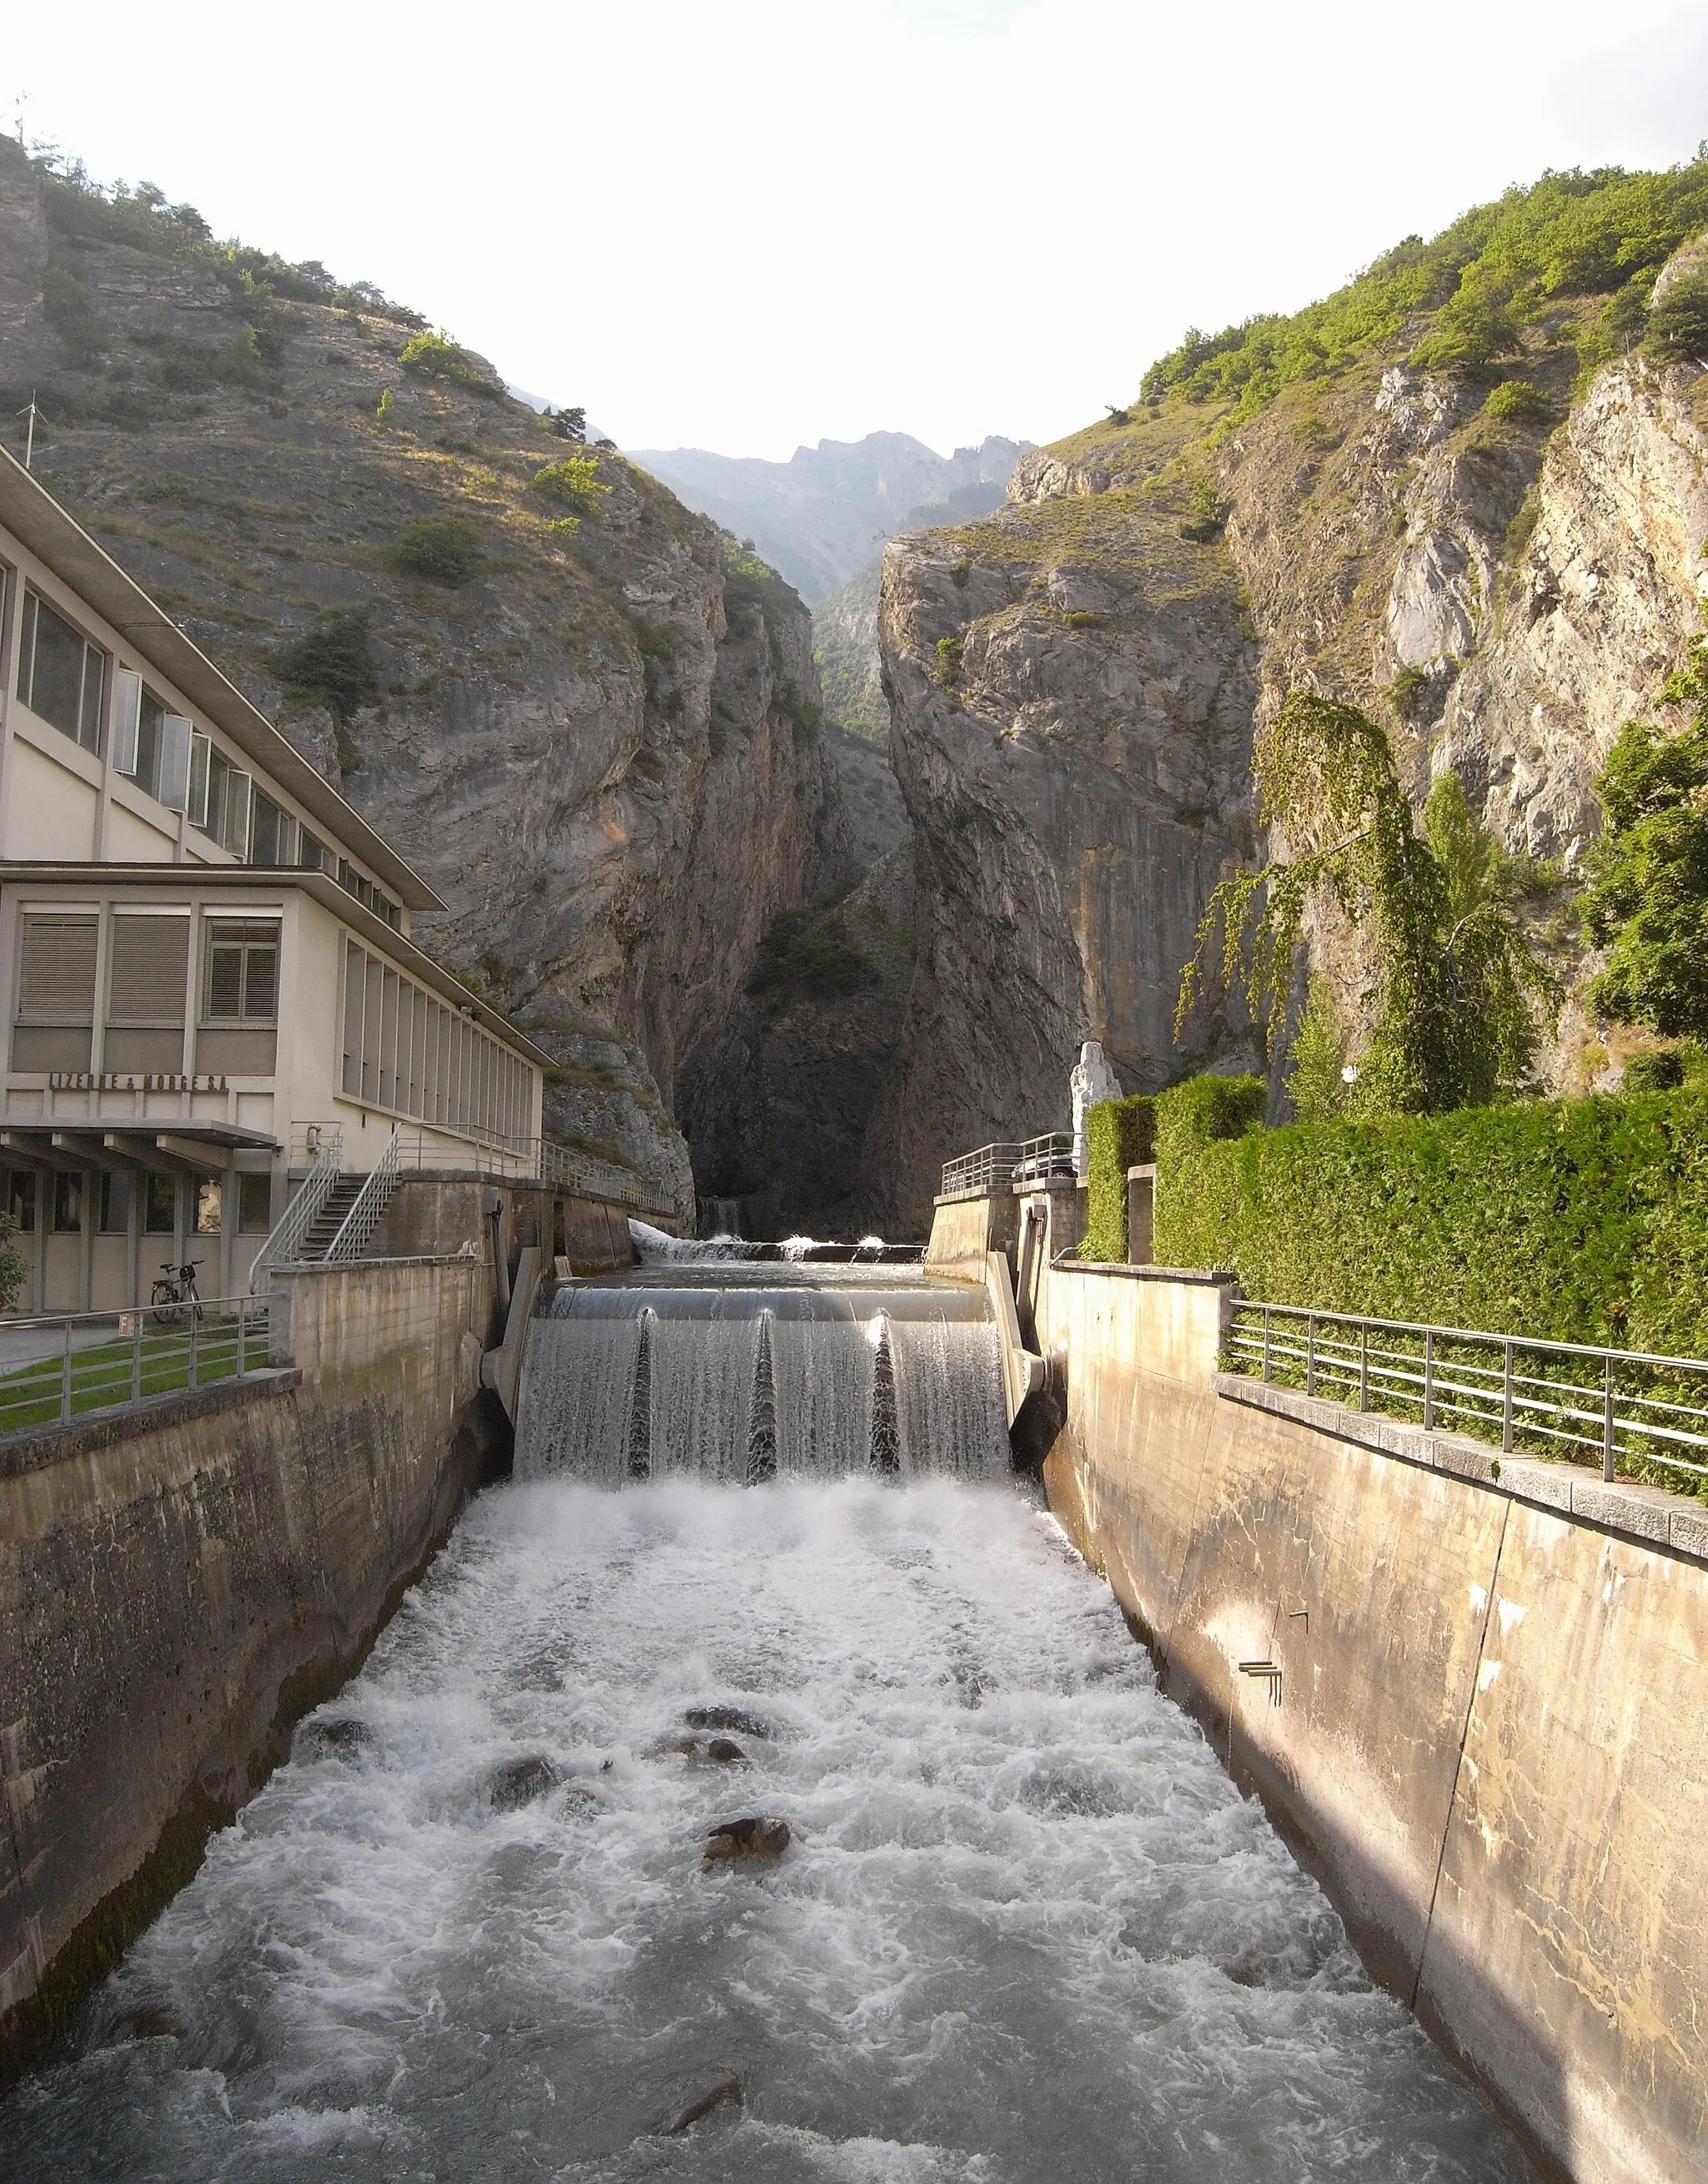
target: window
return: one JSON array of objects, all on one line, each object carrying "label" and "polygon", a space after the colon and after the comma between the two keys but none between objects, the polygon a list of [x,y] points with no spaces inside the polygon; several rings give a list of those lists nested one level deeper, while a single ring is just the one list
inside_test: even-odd
[{"label": "window", "polygon": [[12,1171],[4,1178],[4,1205],[15,1232],[20,1234],[32,1233],[36,1228],[36,1178],[31,1171]]},{"label": "window", "polygon": [[271,1178],[270,1174],[244,1173],[239,1175],[239,1228],[244,1234],[266,1234],[271,1228]]},{"label": "window", "polygon": [[345,964],[342,1089],[351,1099],[391,1109],[470,1136],[500,1139],[526,1136],[531,1123],[532,1076],[526,1064],[470,1022],[348,938]]},{"label": "window", "polygon": [[234,766],[209,739],[198,734],[192,738],[189,760],[187,805],[191,822],[202,832],[242,861],[249,853],[252,778],[248,773]]},{"label": "window", "polygon": [[296,822],[270,798],[258,789],[253,793],[249,845],[249,861],[254,865],[270,867],[286,867],[296,862]]},{"label": "window", "polygon": [[279,1008],[279,928],[269,919],[214,918],[208,925],[208,966],[202,1000],[202,1016],[208,1023],[272,1023]]},{"label": "window", "polygon": [[327,869],[329,855],[324,844],[306,828],[300,828],[297,862],[301,868],[314,872],[324,872]]},{"label": "window", "polygon": [[190,916],[114,912],[109,928],[108,1001],[102,1066],[104,1071],[127,1073],[172,1072],[184,1069],[184,1037],[190,929]]},{"label": "window", "polygon": [[99,1183],[98,1206],[99,1212],[98,1228],[102,1234],[125,1234],[128,1228],[131,1178],[125,1173],[108,1172],[102,1174]]},{"label": "window", "polygon": [[107,655],[31,589],[25,592],[17,694],[31,711],[97,756],[101,754]]},{"label": "window", "polygon": [[25,912],[20,916],[18,1005],[13,1035],[12,1066],[16,1069],[88,1071],[91,1063],[98,920],[94,913]]},{"label": "window", "polygon": [[145,1233],[153,1235],[170,1235],[175,1234],[177,1188],[176,1178],[168,1174],[151,1173],[147,1176],[143,1208]]},{"label": "window", "polygon": [[187,717],[170,713],[134,671],[120,669],[116,674],[114,761],[115,769],[173,811],[185,810],[189,792],[192,731]]},{"label": "window", "polygon": [[218,1178],[200,1178],[195,1183],[196,1205],[195,1231],[199,1235],[216,1235],[220,1232],[223,1215],[223,1185]]},{"label": "window", "polygon": [[54,1178],[53,1228],[56,1234],[78,1234],[82,1227],[83,1178],[81,1173],[60,1171]]}]

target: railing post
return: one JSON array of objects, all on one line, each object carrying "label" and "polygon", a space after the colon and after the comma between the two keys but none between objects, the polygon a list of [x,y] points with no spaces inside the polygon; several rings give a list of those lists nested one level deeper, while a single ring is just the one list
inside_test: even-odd
[{"label": "railing post", "polygon": [[62,1367],[62,1390],[60,1416],[62,1423],[71,1418],[71,1322],[68,1317],[64,1323]]},{"label": "railing post", "polygon": [[1434,1406],[1433,1391],[1433,1329],[1426,1331],[1426,1343],[1424,1365],[1423,1427],[1426,1432],[1433,1430]]},{"label": "railing post", "polygon": [[190,1305],[187,1386],[192,1390],[198,1386],[199,1313],[194,1302]]},{"label": "railing post", "polygon": [[1262,1346],[1262,1375],[1266,1384],[1271,1381],[1271,1312],[1267,1304],[1264,1307]]},{"label": "railing post", "polygon": [[1502,1440],[1503,1452],[1510,1453],[1513,1448],[1514,1424],[1514,1345],[1510,1336],[1504,1344],[1504,1374]]},{"label": "railing post", "polygon": [[1612,1482],[1616,1475],[1614,1362],[1611,1353],[1605,1360],[1604,1396],[1604,1422],[1602,1470],[1604,1480]]},{"label": "railing post", "polygon": [[140,1306],[133,1313],[133,1348],[131,1377],[131,1398],[134,1402],[141,1400],[142,1384],[142,1330],[145,1321]]},{"label": "railing post", "polygon": [[236,1378],[240,1380],[247,1376],[246,1335],[246,1300],[238,1299]]},{"label": "railing post", "polygon": [[1316,1372],[1315,1349],[1315,1313],[1308,1313],[1307,1318],[1307,1351],[1305,1391],[1308,1396],[1314,1396]]},{"label": "railing post", "polygon": [[1360,1320],[1360,1409],[1362,1412],[1369,1411],[1369,1325],[1367,1320]]}]

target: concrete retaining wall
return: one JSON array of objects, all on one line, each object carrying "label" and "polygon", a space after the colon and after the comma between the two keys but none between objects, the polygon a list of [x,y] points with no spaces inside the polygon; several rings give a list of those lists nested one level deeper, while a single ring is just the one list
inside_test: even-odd
[{"label": "concrete retaining wall", "polygon": [[501,1413],[478,1386],[479,1353],[492,1310],[492,1269],[467,1258],[284,1271],[277,1279],[275,1325],[286,1330],[295,1367],[242,1390],[217,1386],[136,1412],[107,1414],[0,1447],[0,2065],[28,2052],[199,1862],[205,1834],[250,1797],[282,1752],[292,1722],[353,1672],[392,1605],[507,1441]]},{"label": "concrete retaining wall", "polygon": [[[1039,1335],[1067,1359],[1068,1423],[1044,1465],[1052,1507],[1150,1639],[1167,1689],[1196,1713],[1238,1780],[1252,1785],[1334,1894],[1366,1962],[1487,2084],[1548,2158],[1587,2184],[1655,2184],[1700,2173],[1708,2086],[1708,1566],[1676,1542],[1703,1540],[1701,1507],[1643,1488],[1610,1490],[1564,1466],[1499,1463],[1497,1452],[1216,1376],[1224,1288],[1208,1278],[1051,1268],[1039,1289]],[[1238,1663],[1268,1661],[1280,1677],[1242,1675]]]}]

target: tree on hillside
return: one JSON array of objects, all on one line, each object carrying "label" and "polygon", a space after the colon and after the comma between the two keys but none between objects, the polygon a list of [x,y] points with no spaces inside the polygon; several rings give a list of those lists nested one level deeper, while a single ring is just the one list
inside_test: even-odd
[{"label": "tree on hillside", "polygon": [[1670,737],[1658,727],[1633,722],[1621,730],[1594,789],[1606,819],[1604,834],[1586,861],[1589,883],[1581,905],[1586,938],[1608,950],[1608,965],[1590,989],[1591,1005],[1614,1020],[1643,1025],[1664,1036],[1708,1036],[1708,644],[1698,644],[1687,666],[1669,679],[1661,702],[1668,708],[1693,714],[1683,730]]},{"label": "tree on hillside", "polygon": [[1177,1035],[1201,994],[1220,931],[1219,979],[1228,988],[1241,983],[1271,1046],[1282,1032],[1307,912],[1332,904],[1367,935],[1377,972],[1374,1006],[1349,1108],[1366,1114],[1434,1112],[1480,1103],[1520,1089],[1528,1078],[1537,1042],[1537,1014],[1555,1000],[1555,981],[1534,954],[1512,905],[1505,859],[1472,819],[1456,777],[1444,774],[1433,792],[1420,834],[1382,731],[1357,709],[1295,690],[1258,738],[1253,760],[1261,820],[1278,829],[1290,850],[1257,871],[1236,872],[1216,888],[1199,928],[1193,956],[1182,970],[1176,1021]]}]

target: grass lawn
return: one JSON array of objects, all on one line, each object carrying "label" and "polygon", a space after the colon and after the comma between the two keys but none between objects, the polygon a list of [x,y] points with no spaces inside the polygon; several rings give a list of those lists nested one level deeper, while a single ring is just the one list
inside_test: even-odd
[{"label": "grass lawn", "polygon": [[[131,1335],[72,1352],[70,1361],[72,1416],[189,1387],[191,1381],[191,1330],[187,1328],[161,1328],[146,1323],[140,1340]],[[0,1374],[0,1433],[57,1422],[64,1415],[65,1358],[62,1355],[34,1361]],[[195,1337],[195,1385],[232,1377],[239,1371],[237,1325],[225,1320],[203,1323]],[[267,1364],[266,1328],[251,1320],[244,1329],[243,1364],[249,1372]]]}]

